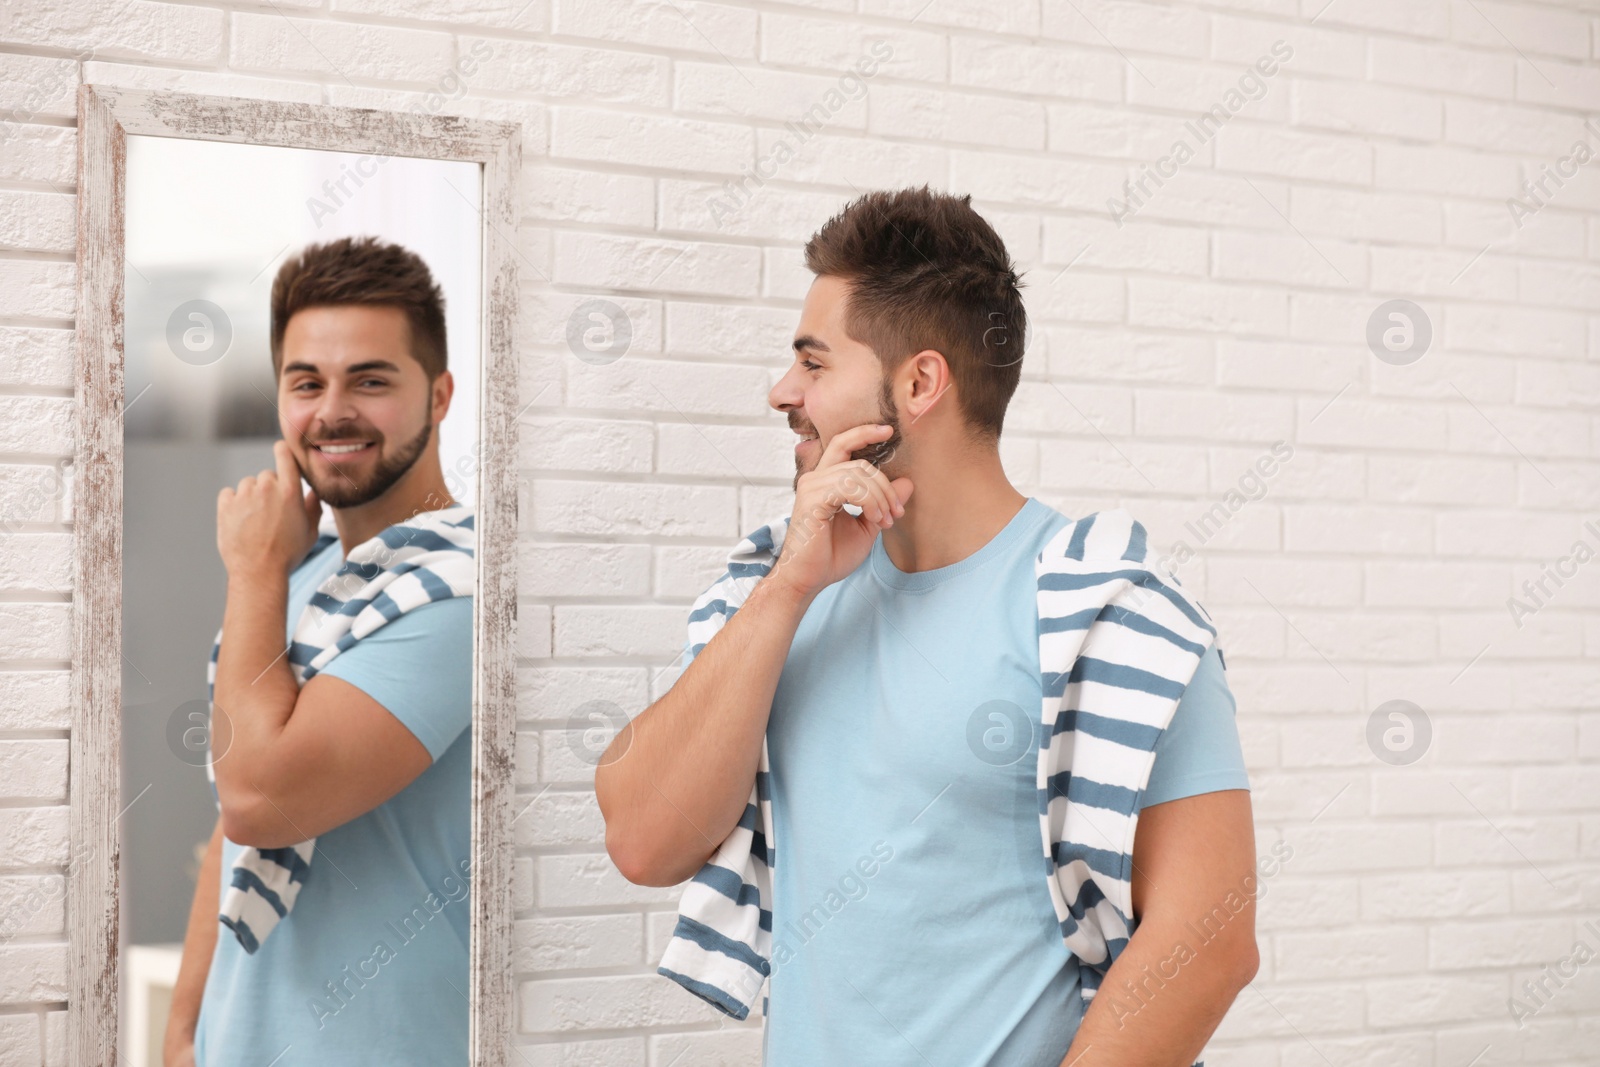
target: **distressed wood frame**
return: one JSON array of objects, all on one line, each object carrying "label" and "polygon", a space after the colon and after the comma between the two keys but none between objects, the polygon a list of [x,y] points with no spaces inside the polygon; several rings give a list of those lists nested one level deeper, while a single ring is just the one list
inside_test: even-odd
[{"label": "distressed wood frame", "polygon": [[121,630],[126,139],[129,134],[477,162],[482,170],[482,356],[480,360],[474,678],[470,1012],[469,1061],[476,1067],[506,1067],[513,1009],[510,810],[515,722],[516,381],[513,339],[517,310],[515,191],[521,164],[521,126],[452,116],[123,89],[85,83],[78,92],[76,372],[69,844],[67,924],[69,945],[67,1061],[77,1067],[118,1064]]}]

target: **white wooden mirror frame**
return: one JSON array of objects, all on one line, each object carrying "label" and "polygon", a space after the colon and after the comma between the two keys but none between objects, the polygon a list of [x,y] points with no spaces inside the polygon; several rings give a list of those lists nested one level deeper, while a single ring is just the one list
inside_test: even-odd
[{"label": "white wooden mirror frame", "polygon": [[515,356],[512,348],[517,306],[514,193],[521,162],[520,125],[450,116],[135,90],[84,84],[78,96],[76,372],[73,496],[74,576],[72,638],[69,842],[74,860],[68,872],[68,1063],[114,1067],[118,1059],[122,533],[126,137],[131,134],[473,162],[482,164],[482,355],[479,373],[480,428],[476,511],[478,583],[476,591],[472,783],[473,892],[471,898],[470,1062],[476,1067],[503,1067],[508,1053],[512,1006],[510,809],[515,718],[513,627],[516,614]]}]

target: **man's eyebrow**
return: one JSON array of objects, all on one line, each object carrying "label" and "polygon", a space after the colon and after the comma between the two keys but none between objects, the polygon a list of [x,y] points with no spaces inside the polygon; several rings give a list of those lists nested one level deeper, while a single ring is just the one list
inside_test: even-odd
[{"label": "man's eyebrow", "polygon": [[[351,375],[380,370],[385,370],[398,373],[400,368],[393,362],[386,360],[370,360],[354,364],[346,369],[346,373]],[[313,373],[322,373],[316,365],[302,361],[294,361],[284,366],[283,373],[287,373],[295,371],[305,371]]]},{"label": "man's eyebrow", "polygon": [[809,349],[820,352],[827,353],[831,351],[827,345],[811,335],[803,335],[794,339],[793,347],[797,353]]}]

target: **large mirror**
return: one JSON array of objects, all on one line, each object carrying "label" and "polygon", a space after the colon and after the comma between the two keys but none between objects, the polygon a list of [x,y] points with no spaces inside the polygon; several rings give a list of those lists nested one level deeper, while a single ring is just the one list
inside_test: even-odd
[{"label": "large mirror", "polygon": [[405,114],[84,88],[80,96],[81,301],[78,484],[80,617],[78,652],[92,677],[77,693],[73,816],[87,832],[73,870],[75,1063],[122,1061],[131,1067],[258,1062],[278,1066],[363,1062],[497,1065],[505,1057],[510,905],[506,803],[510,782],[514,381],[508,338],[515,313],[509,187],[519,151],[516,125]]}]

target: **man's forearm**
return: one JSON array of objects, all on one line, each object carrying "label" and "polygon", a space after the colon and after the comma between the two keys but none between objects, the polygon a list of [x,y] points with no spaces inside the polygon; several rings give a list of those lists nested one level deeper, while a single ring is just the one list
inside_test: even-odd
[{"label": "man's forearm", "polygon": [[1187,924],[1161,924],[1140,923],[1099,987],[1062,1062],[1062,1067],[1191,1067],[1238,994],[1251,978],[1239,961],[1245,956],[1226,941],[1199,942]]},{"label": "man's forearm", "polygon": [[214,689],[215,714],[212,723],[213,752],[219,754],[214,766],[218,794],[225,812],[253,801],[259,792],[271,797],[272,770],[271,752],[292,714],[299,688],[288,660],[284,632],[288,598],[286,576],[276,575],[230,575]]},{"label": "man's forearm", "polygon": [[607,825],[607,848],[626,876],[643,884],[672,885],[692,875],[739,821],[747,805],[775,692],[794,635],[812,598],[769,576],[759,581],[747,599],[665,695],[638,715],[611,745],[596,772],[596,796]]},{"label": "man's forearm", "polygon": [[218,936],[222,824],[219,820],[204,853],[183,945],[180,968],[173,992],[164,1041],[165,1057],[169,1063],[177,1062],[178,1053],[193,1042],[203,994]]}]

